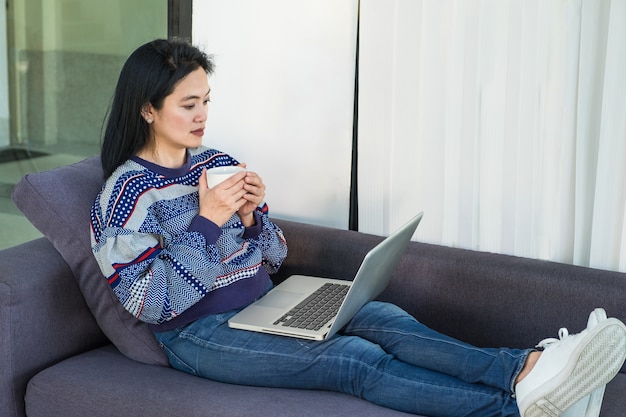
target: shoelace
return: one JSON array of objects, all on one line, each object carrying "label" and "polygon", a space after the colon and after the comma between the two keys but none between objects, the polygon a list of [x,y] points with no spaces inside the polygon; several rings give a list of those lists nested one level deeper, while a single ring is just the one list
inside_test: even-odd
[{"label": "shoelace", "polygon": [[560,328],[559,331],[559,338],[548,338],[544,339],[538,343],[535,347],[544,349],[553,344],[561,341],[568,337],[569,337],[569,333],[567,329],[568,328]]}]

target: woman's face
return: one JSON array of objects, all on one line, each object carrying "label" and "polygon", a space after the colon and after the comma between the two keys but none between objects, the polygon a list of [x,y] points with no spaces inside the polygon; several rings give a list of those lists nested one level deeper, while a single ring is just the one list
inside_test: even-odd
[{"label": "woman's face", "polygon": [[150,105],[148,111],[143,113],[146,119],[152,119],[151,128],[156,152],[163,156],[167,154],[172,156],[179,155],[181,151],[201,146],[207,115],[210,89],[206,72],[201,67],[188,75],[177,84],[173,92],[165,98],[162,108],[157,110]]}]

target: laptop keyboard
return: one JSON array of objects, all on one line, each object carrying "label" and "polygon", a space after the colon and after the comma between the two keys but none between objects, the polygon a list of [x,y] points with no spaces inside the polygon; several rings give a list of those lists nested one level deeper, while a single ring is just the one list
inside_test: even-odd
[{"label": "laptop keyboard", "polygon": [[324,326],[328,321],[336,315],[347,293],[350,286],[341,284],[326,283],[316,291],[292,309],[275,322],[274,324],[288,327],[312,330],[318,330]]}]

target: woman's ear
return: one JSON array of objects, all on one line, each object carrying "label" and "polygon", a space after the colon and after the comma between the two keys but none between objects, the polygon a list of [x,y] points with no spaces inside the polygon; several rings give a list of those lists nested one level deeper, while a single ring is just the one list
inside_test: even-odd
[{"label": "woman's ear", "polygon": [[151,124],[154,120],[153,112],[153,108],[151,104],[150,103],[146,103],[142,108],[141,110],[141,114],[145,121],[149,124]]}]

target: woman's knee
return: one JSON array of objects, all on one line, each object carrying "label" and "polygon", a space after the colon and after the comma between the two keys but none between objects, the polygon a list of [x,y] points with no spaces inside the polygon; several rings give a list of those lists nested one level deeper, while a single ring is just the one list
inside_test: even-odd
[{"label": "woman's knee", "polygon": [[376,301],[371,301],[363,306],[361,310],[357,313],[353,319],[356,322],[365,322],[372,323],[387,322],[390,320],[403,319],[416,320],[411,315],[401,308],[394,304],[386,302]]}]

